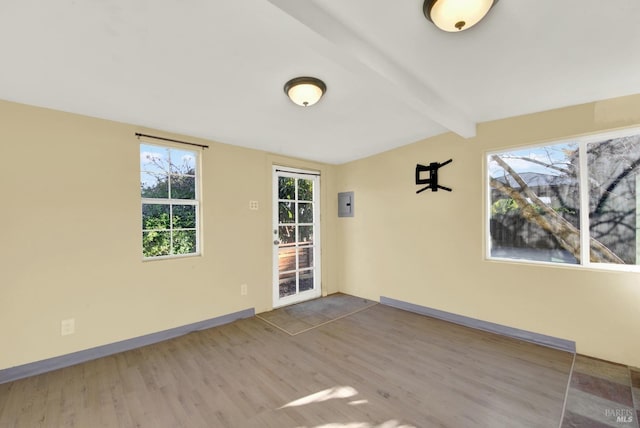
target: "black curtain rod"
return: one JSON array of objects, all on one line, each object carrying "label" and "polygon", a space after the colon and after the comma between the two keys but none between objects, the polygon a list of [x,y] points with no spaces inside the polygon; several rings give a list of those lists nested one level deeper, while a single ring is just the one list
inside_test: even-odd
[{"label": "black curtain rod", "polygon": [[182,141],[168,138],[160,137],[155,136],[146,134],[138,133],[134,133],[138,137],[143,137],[155,139],[172,142],[188,145],[200,147],[204,149],[209,148],[209,147],[210,146],[201,144],[189,142]]},{"label": "black curtain rod", "polygon": [[286,170],[276,169],[276,172],[282,172],[296,174],[304,175],[317,176],[322,176],[320,175],[322,174],[318,173],[298,172],[289,170]]}]

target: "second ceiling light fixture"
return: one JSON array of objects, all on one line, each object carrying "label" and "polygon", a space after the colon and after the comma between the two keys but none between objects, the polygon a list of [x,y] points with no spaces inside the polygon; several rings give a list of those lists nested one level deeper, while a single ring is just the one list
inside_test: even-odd
[{"label": "second ceiling light fixture", "polygon": [[304,76],[306,77],[298,77],[290,80],[284,85],[284,90],[288,97],[296,104],[305,107],[311,106],[319,101],[326,91],[326,85],[320,79]]},{"label": "second ceiling light fixture", "polygon": [[423,11],[426,18],[432,22],[439,28],[448,32],[456,32],[468,29],[478,23],[499,0],[425,0],[423,6]]}]

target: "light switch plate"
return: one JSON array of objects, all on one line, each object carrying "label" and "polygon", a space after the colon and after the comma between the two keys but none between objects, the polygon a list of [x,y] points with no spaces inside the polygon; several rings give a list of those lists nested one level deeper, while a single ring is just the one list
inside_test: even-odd
[{"label": "light switch plate", "polygon": [[75,319],[73,318],[69,318],[71,319],[66,319],[61,321],[61,335],[63,336],[70,335],[75,333]]}]

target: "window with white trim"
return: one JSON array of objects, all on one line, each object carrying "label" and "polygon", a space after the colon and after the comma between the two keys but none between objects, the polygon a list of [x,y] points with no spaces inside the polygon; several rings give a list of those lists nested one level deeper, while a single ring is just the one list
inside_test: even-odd
[{"label": "window with white trim", "polygon": [[556,263],[638,270],[640,262],[640,128],[630,131],[606,134],[540,146],[487,154],[488,184],[487,209],[488,213],[487,254],[489,258]]},{"label": "window with white trim", "polygon": [[145,259],[199,254],[199,212],[200,208],[199,193],[199,153],[195,151],[141,143],[140,148],[140,174],[142,233],[142,254]]}]

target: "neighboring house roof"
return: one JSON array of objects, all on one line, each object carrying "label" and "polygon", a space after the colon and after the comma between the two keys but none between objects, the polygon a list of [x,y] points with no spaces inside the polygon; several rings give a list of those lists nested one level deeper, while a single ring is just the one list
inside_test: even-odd
[{"label": "neighboring house roof", "polygon": [[[524,173],[519,173],[520,177],[526,182],[528,186],[533,188],[558,186],[565,185],[577,185],[577,177],[570,177],[566,175],[555,175],[532,172],[522,172]],[[493,178],[513,188],[519,188],[520,186],[511,175],[506,174],[499,176],[494,176]]]}]

